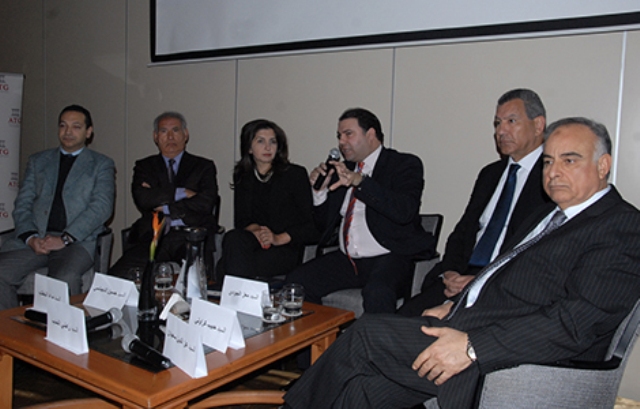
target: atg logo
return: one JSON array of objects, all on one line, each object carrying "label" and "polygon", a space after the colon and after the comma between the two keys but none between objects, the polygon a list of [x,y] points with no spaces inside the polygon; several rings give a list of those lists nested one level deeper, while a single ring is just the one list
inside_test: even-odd
[{"label": "atg logo", "polygon": [[18,174],[17,172],[12,172],[8,183],[8,187],[13,190],[15,190],[17,191],[19,187],[19,183]]},{"label": "atg logo", "polygon": [[11,115],[8,120],[8,124],[11,126],[20,126],[21,122],[21,120],[20,109],[12,109]]},{"label": "atg logo", "polygon": [[6,141],[4,140],[0,140],[0,157],[4,156],[8,156],[10,152],[8,148],[6,146]]},{"label": "atg logo", "polygon": [[4,75],[0,75],[0,91],[6,92],[10,90],[9,84],[6,83],[4,77],[5,77]]},{"label": "atg logo", "polygon": [[8,213],[5,209],[5,203],[0,202],[0,220],[4,219],[8,219],[10,217],[9,212]]}]

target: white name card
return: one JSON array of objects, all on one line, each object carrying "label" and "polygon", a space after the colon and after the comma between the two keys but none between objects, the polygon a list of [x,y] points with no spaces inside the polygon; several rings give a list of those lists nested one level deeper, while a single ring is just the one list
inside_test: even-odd
[{"label": "white name card", "polygon": [[251,315],[262,317],[262,308],[261,303],[263,291],[269,291],[268,283],[232,276],[225,276],[222,289],[221,296],[220,305],[224,307]]},{"label": "white name card", "polygon": [[245,348],[245,343],[236,311],[199,299],[194,299],[192,305],[189,322],[191,326],[200,332],[202,343],[223,353],[225,353],[228,346],[234,349]]},{"label": "white name card", "polygon": [[47,313],[47,333],[45,339],[77,355],[88,353],[89,349],[88,344],[86,328],[85,315],[83,309],[61,303],[54,308],[50,308]]},{"label": "white name card", "polygon": [[106,311],[112,308],[122,309],[125,304],[132,305],[128,302],[131,297],[135,300],[133,305],[137,305],[137,299],[138,293],[133,282],[120,278],[99,273],[96,273],[91,287],[83,304],[88,307],[92,307],[101,310]]},{"label": "white name card", "polygon": [[206,376],[208,372],[202,343],[199,332],[196,329],[173,314],[169,314],[167,319],[165,339],[163,353],[168,358],[179,368],[193,378],[198,378]]},{"label": "white name card", "polygon": [[38,274],[35,275],[34,294],[34,304],[33,309],[42,312],[47,312],[52,309],[57,308],[59,304],[69,305],[69,295],[68,286],[66,282],[46,276]]}]

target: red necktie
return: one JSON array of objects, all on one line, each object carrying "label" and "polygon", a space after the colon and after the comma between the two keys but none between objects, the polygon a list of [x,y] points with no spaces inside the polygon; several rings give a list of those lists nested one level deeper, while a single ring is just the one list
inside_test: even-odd
[{"label": "red necktie", "polygon": [[[354,194],[355,187],[351,189],[349,201],[345,214],[344,219],[344,223],[342,232],[343,236],[343,241],[345,249],[346,254],[354,268],[355,273],[357,274],[357,268],[354,262],[349,253],[348,244],[349,246],[349,231],[353,218],[353,213],[355,205],[357,200]],[[356,173],[361,173],[364,162],[358,162],[356,170]]]}]

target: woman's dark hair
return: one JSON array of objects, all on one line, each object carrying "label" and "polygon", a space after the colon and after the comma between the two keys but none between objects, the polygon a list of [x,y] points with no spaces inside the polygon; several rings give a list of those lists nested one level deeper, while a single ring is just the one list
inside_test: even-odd
[{"label": "woman's dark hair", "polygon": [[286,169],[289,165],[288,154],[288,146],[285,132],[274,122],[264,119],[256,119],[245,124],[242,128],[240,138],[240,145],[241,157],[234,167],[233,181],[233,185],[238,184],[245,175],[253,172],[255,165],[252,154],[250,153],[252,142],[258,131],[265,129],[270,129],[274,131],[277,143],[277,150],[272,163],[272,171],[276,174]]}]

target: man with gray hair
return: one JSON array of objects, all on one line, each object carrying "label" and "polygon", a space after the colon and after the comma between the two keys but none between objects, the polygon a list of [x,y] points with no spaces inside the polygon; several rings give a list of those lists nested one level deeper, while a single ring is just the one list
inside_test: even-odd
[{"label": "man with gray hair", "polygon": [[[156,254],[156,260],[181,262],[185,257],[186,247],[184,228],[189,226],[206,227],[210,233],[205,253],[206,257],[212,257],[214,244],[211,238],[217,227],[213,218],[213,211],[218,195],[216,168],[213,161],[190,154],[185,151],[189,136],[186,120],[182,114],[175,112],[165,112],[157,117],[154,121],[153,139],[159,150],[158,154],[136,161],[132,185],[132,193],[134,201],[142,215],[131,228],[123,255],[108,273],[125,278],[130,268],[144,267],[149,257],[149,249],[153,234],[152,225],[153,211],[159,211],[166,219],[166,232],[163,236]],[[213,263],[210,258],[208,265],[212,267]]]},{"label": "man with gray hair", "polygon": [[640,294],[640,212],[624,200],[607,180],[612,161],[609,137],[605,127],[585,118],[567,118],[552,124],[547,131],[543,155],[543,187],[553,202],[542,206],[527,219],[499,256],[478,273],[476,277],[454,301],[429,310],[421,317],[399,317],[395,315],[372,315],[363,317],[345,332],[296,383],[285,396],[286,407],[312,409],[370,407],[373,401],[377,407],[392,408],[411,407],[437,395],[440,408],[471,408],[481,375],[522,364],[540,364],[574,361],[603,362],[616,329],[633,308]]},{"label": "man with gray hair", "polygon": [[542,169],[542,146],[546,120],[545,108],[538,94],[528,89],[513,89],[503,94],[498,100],[493,123],[495,143],[501,159],[486,166],[479,173],[464,213],[448,239],[442,261],[435,266],[424,279],[421,293],[406,303],[397,313],[407,316],[419,316],[424,310],[438,305],[457,294],[474,278],[475,274],[498,255],[503,246],[533,211],[550,200],[540,184]]}]

